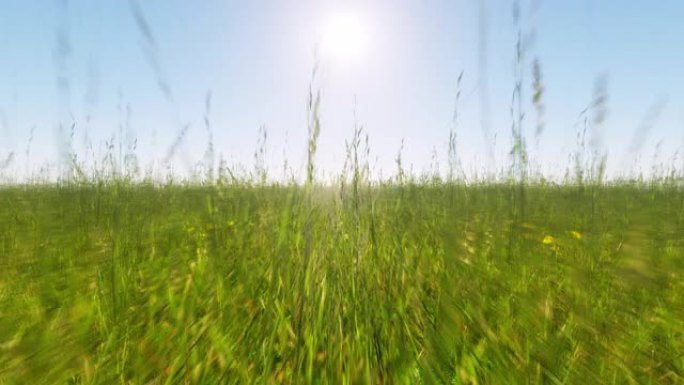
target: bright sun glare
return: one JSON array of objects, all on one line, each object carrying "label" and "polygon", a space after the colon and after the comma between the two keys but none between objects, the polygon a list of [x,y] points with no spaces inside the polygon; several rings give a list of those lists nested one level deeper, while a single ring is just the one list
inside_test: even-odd
[{"label": "bright sun glare", "polygon": [[362,55],[368,43],[368,32],[362,20],[358,15],[351,13],[341,13],[330,17],[323,26],[323,47],[326,52],[338,58],[345,59],[352,59],[357,58]]}]

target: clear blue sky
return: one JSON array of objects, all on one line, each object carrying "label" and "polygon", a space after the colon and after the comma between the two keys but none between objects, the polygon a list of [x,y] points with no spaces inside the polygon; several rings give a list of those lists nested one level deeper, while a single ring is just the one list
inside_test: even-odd
[{"label": "clear blue sky", "polygon": [[[216,150],[230,162],[251,166],[260,125],[268,130],[267,156],[270,169],[279,176],[285,156],[297,171],[304,165],[306,136],[306,95],[316,47],[321,41],[326,21],[336,14],[352,13],[364,22],[367,46],[355,59],[343,60],[323,51],[319,54],[322,130],[317,163],[326,174],[340,171],[345,154],[344,140],[350,138],[354,124],[354,110],[370,137],[373,168],[386,176],[394,172],[394,159],[404,137],[404,162],[418,172],[429,169],[434,147],[444,169],[449,126],[453,112],[457,77],[464,71],[459,109],[459,152],[467,170],[482,169],[492,144],[497,164],[505,164],[509,147],[516,33],[512,15],[513,1],[485,0],[486,72],[480,72],[480,3],[474,0],[426,1],[218,1],[145,0],[137,2],[153,38],[151,42],[137,22],[130,2],[121,0],[3,0],[0,5],[0,159],[14,151],[13,163],[4,172],[17,176],[38,171],[42,164],[58,164],[72,121],[76,123],[71,144],[81,160],[92,161],[92,152],[100,159],[105,151],[105,141],[137,141],[137,153],[143,166],[164,159],[183,125],[191,124],[172,161],[175,169],[186,170],[203,159],[208,136],[203,123],[206,94],[212,92],[211,122]],[[603,143],[609,155],[609,170],[615,174],[630,158],[625,153],[630,147],[639,149],[647,166],[659,141],[662,162],[684,146],[684,3],[677,0],[648,1],[535,0],[521,2],[523,32],[536,31],[536,39],[529,46],[524,72],[526,123],[530,152],[548,173],[561,174],[568,165],[568,155],[575,149],[578,115],[591,102],[595,79],[605,73],[608,79],[608,112]],[[534,118],[530,89],[532,57],[539,57],[544,81],[545,130],[537,146],[533,140]],[[651,131],[633,135],[654,105],[666,103]],[[487,111],[488,137],[483,134],[481,117]],[[33,126],[33,139],[27,160],[26,149]],[[129,128],[125,125],[126,106],[130,107]],[[489,103],[481,109],[482,92]],[[168,96],[158,85],[168,85]],[[60,121],[67,127],[60,134]]]}]

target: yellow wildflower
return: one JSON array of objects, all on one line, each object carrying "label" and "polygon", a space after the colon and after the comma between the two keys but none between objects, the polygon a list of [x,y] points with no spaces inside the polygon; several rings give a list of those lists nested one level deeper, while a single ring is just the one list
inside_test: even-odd
[{"label": "yellow wildflower", "polygon": [[578,240],[582,239],[582,234],[577,231],[573,231],[575,230],[571,231],[570,232],[571,236],[574,238]]},{"label": "yellow wildflower", "polygon": [[554,237],[551,236],[551,235],[547,235],[543,238],[542,243],[546,245],[550,245],[554,243],[555,241]]}]

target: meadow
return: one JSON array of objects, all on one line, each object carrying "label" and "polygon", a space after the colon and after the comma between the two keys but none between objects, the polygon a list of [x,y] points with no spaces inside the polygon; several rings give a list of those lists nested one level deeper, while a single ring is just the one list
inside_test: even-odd
[{"label": "meadow", "polygon": [[248,179],[220,180],[215,183],[129,182],[123,179],[4,186],[0,193],[0,384],[138,384],[213,383],[470,384],[536,383],[563,384],[676,384],[684,381],[684,192],[680,180],[567,183],[473,183],[403,176],[390,182],[369,182],[357,172],[333,185],[258,182]]},{"label": "meadow", "polygon": [[[606,152],[600,143],[606,112],[607,88],[603,77],[597,80],[591,104],[578,115],[578,148],[564,179],[544,179],[528,151],[544,131],[544,87],[539,60],[534,59],[529,91],[521,30],[515,15],[518,30],[511,107],[510,165],[496,175],[466,179],[457,155],[457,109],[454,114],[448,141],[449,173],[415,175],[403,169],[400,149],[396,174],[386,179],[370,177],[368,137],[356,126],[341,175],[322,181],[314,165],[321,126],[315,64],[307,99],[307,161],[303,179],[272,179],[265,165],[266,128],[260,130],[254,170],[240,173],[224,164],[217,166],[208,92],[204,120],[208,137],[203,176],[162,178],[142,177],[137,162],[135,134],[124,117],[102,156],[81,163],[73,146],[76,123],[60,122],[60,177],[14,181],[2,175],[15,151],[0,166],[0,384],[652,384],[684,384],[684,172],[659,168],[646,177],[610,179],[605,176]],[[173,100],[158,60],[156,41],[136,2],[129,2],[160,90],[166,99]],[[632,143],[638,152],[659,111],[649,114]],[[163,163],[170,164],[191,125],[185,125],[173,142]],[[62,50],[56,50],[58,74],[65,72],[69,41],[64,31]],[[32,128],[26,149],[27,171],[31,155]],[[457,82],[456,107],[460,96],[462,71]]]}]

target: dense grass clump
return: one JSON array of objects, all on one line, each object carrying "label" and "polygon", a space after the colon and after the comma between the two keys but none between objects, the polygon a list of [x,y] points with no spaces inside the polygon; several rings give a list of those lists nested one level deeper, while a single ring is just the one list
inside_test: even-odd
[{"label": "dense grass clump", "polygon": [[439,383],[674,384],[683,382],[684,355],[684,191],[677,184],[593,186],[540,184],[527,186],[521,201],[517,186],[505,184],[407,183],[336,187],[284,185],[162,185],[103,183],[5,187],[0,194],[0,383],[144,384],[155,383],[345,383]]}]

